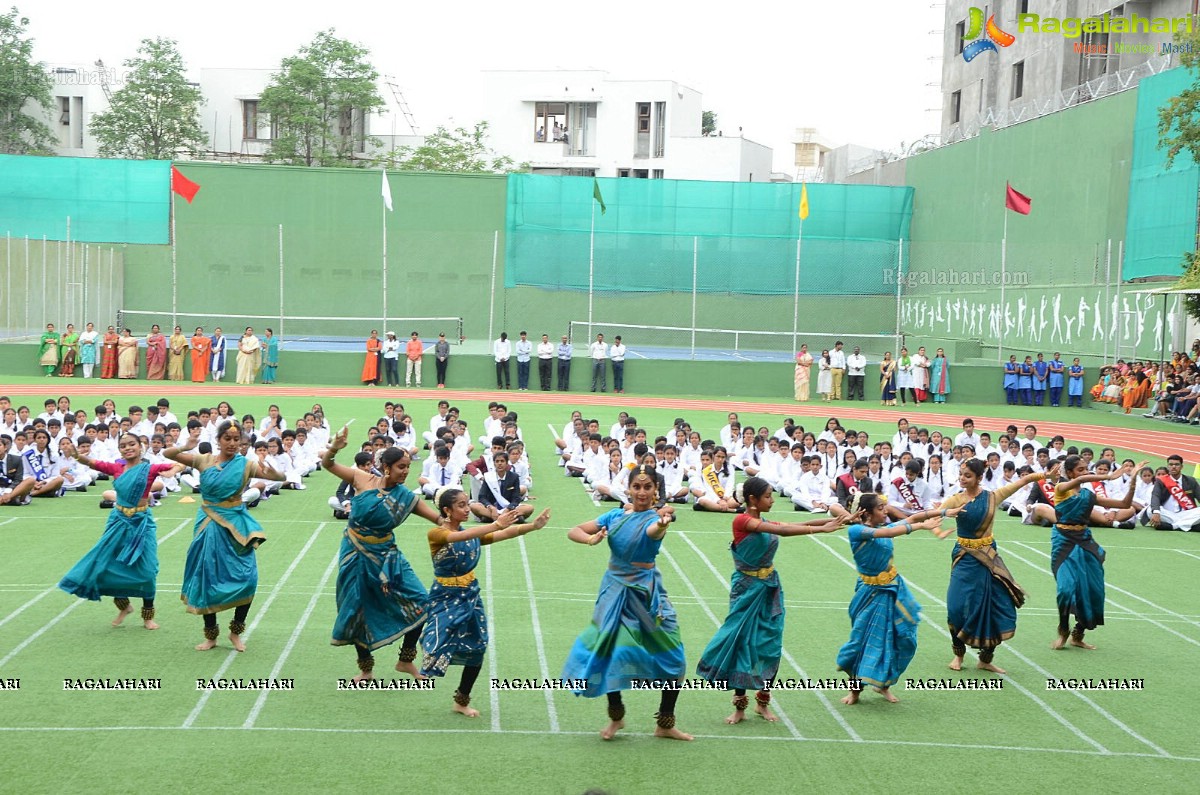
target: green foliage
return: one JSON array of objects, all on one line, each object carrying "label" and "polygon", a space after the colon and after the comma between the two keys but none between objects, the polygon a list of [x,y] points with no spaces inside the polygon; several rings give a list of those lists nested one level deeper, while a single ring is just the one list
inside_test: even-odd
[{"label": "green foliage", "polygon": [[[1200,256],[1194,251],[1184,252],[1182,265],[1184,274],[1176,286],[1184,288],[1200,288]],[[1184,295],[1184,306],[1189,316],[1195,320],[1200,321],[1200,296],[1194,295]]]},{"label": "green foliage", "polygon": [[487,140],[488,121],[478,121],[472,131],[459,127],[451,131],[440,125],[433,134],[426,137],[423,145],[399,147],[380,159],[390,167],[403,170],[420,171],[483,173],[509,173],[526,169],[524,165],[518,167],[510,157],[498,155],[488,147]]},{"label": "green foliage", "polygon": [[701,132],[703,136],[711,136],[717,131],[717,115],[715,111],[706,110],[702,112],[702,125]]},{"label": "green foliage", "polygon": [[109,109],[93,118],[89,128],[99,143],[99,154],[104,157],[167,160],[184,153],[192,154],[206,149],[206,138],[200,126],[198,113],[202,100],[201,90],[186,80],[184,64],[175,40],[161,38],[143,39],[138,49],[138,56],[124,61],[129,70],[124,86],[112,94]]},{"label": "green foliage", "polygon": [[370,164],[362,155],[368,145],[378,145],[379,141],[366,135],[367,116],[385,105],[377,89],[378,72],[369,61],[370,52],[365,48],[337,37],[333,28],[321,32],[295,55],[284,59],[280,71],[262,92],[259,108],[271,116],[274,133],[266,158],[268,162],[312,166],[352,166]]},{"label": "green foliage", "polygon": [[1196,162],[1200,162],[1200,26],[1196,26],[1192,34],[1182,31],[1175,36],[1175,43],[1187,46],[1178,55],[1181,65],[1190,70],[1197,79],[1190,86],[1159,109],[1159,123],[1158,128],[1160,143],[1167,151],[1167,168],[1171,167],[1176,156],[1185,150],[1190,153]]},{"label": "green foliage", "polygon": [[31,102],[49,111],[53,103],[51,94],[53,82],[44,65],[33,61],[33,40],[23,37],[29,20],[20,16],[15,5],[8,13],[0,14],[0,153],[9,154],[40,155],[52,154],[55,141],[53,133],[44,121],[26,113],[25,106]]}]

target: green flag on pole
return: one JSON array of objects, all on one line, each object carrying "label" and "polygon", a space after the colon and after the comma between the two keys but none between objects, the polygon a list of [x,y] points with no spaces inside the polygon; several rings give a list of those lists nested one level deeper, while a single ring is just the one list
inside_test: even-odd
[{"label": "green flag on pole", "polygon": [[593,196],[595,201],[599,204],[602,214],[606,214],[606,206],[602,196],[598,180],[594,178],[594,185]]}]

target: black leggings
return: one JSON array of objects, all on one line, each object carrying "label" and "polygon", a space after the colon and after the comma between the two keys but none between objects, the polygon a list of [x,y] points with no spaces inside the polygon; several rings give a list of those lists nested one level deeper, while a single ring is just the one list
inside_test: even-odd
[{"label": "black leggings", "polygon": [[[660,703],[658,715],[674,715],[676,705],[680,691],[676,689],[663,689],[661,692]],[[620,707],[623,705],[621,691],[614,691],[607,693],[608,705],[610,709],[616,707]]]},{"label": "black leggings", "polygon": [[[250,603],[237,606],[234,610],[233,622],[245,623],[250,607]],[[216,628],[218,625],[217,613],[206,613],[203,618],[205,628]]]},{"label": "black leggings", "polygon": [[[994,656],[995,647],[980,648],[978,652],[979,662],[986,664],[990,664]],[[955,637],[951,639],[954,656],[964,657],[966,653],[966,645],[959,639]]]}]

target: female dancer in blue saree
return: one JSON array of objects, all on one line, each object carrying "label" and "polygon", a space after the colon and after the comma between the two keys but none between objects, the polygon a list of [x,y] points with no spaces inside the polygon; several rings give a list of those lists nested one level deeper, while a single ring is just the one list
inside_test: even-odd
[{"label": "female dancer in blue saree", "polygon": [[59,587],[68,593],[97,602],[103,596],[112,596],[119,613],[111,624],[118,627],[133,611],[129,598],[140,598],[143,602],[141,617],[145,628],[151,630],[160,628],[154,620],[155,612],[156,577],[158,572],[156,525],[148,506],[151,487],[159,473],[175,468],[169,464],[151,464],[142,458],[143,452],[140,440],[133,433],[123,433],[117,443],[124,463],[95,461],[80,455],[68,441],[63,452],[84,465],[114,477],[115,503],[99,542],[60,580]]},{"label": "female dancer in blue saree", "polygon": [[[1041,503],[1035,506],[1035,513],[1053,523],[1052,535],[1051,568],[1056,580],[1059,621],[1057,637],[1051,644],[1052,649],[1058,650],[1069,644],[1090,651],[1096,647],[1084,641],[1084,632],[1104,624],[1103,610],[1105,598],[1104,571],[1105,551],[1094,539],[1088,526],[1093,507],[1130,508],[1135,490],[1130,488],[1122,500],[1101,497],[1093,490],[1081,488],[1082,483],[1120,479],[1124,473],[1121,468],[1110,474],[1089,474],[1087,465],[1079,455],[1067,456],[1062,465],[1065,479],[1055,486],[1055,504],[1051,506]],[[1074,628],[1069,627],[1072,613],[1077,618]],[[1138,471],[1148,463],[1143,462],[1134,471]]]},{"label": "female dancer in blue saree", "polygon": [[183,446],[165,449],[164,457],[198,470],[202,503],[196,519],[193,539],[187,551],[181,598],[188,612],[204,616],[204,641],[195,648],[202,651],[214,648],[219,634],[216,613],[230,608],[234,609],[229,638],[231,645],[239,652],[244,651],[245,620],[256,591],[258,577],[255,549],[267,539],[260,525],[250,515],[241,497],[250,478],[284,481],[285,475],[240,453],[243,429],[235,422],[226,420],[217,427],[217,455],[188,453],[199,441],[200,428],[189,429],[189,439]]},{"label": "female dancer in blue saree", "polygon": [[331,643],[336,646],[355,645],[360,673],[354,681],[373,679],[374,658],[370,652],[404,638],[395,670],[422,678],[414,663],[421,628],[426,619],[427,592],[403,553],[397,547],[393,530],[414,513],[436,524],[437,512],[404,485],[412,459],[402,447],[384,448],[378,460],[379,475],[335,463],[336,452],[346,446],[348,429],[343,426],[323,455],[323,468],[354,487],[356,495],[351,499],[350,518],[341,544],[336,592],[337,613]]},{"label": "female dancer in blue saree", "polygon": [[849,522],[850,517],[816,519],[801,523],[776,523],[761,518],[774,504],[773,490],[767,480],[751,476],[742,486],[746,512],[734,517],[732,552],[735,569],[732,579],[728,616],[704,651],[697,666],[697,676],[711,682],[725,682],[734,689],[733,712],[725,721],[733,725],[744,720],[749,701],[747,689],[757,690],[755,712],[767,721],[778,720],[769,707],[771,697],[769,685],[777,676],[782,649],[784,622],[783,595],[779,577],[773,564],[780,537],[832,532]]},{"label": "female dancer in blue saree", "polygon": [[[862,683],[869,684],[890,703],[900,700],[889,691],[910,663],[916,651],[920,606],[912,597],[893,563],[893,537],[910,534],[916,529],[929,529],[942,538],[951,531],[937,532],[941,517],[935,511],[933,517],[914,524],[909,518],[887,525],[887,502],[876,494],[858,494],[849,508],[862,522],[850,525],[848,534],[858,576],[849,609],[851,636],[838,652],[837,667]],[[842,702],[849,705],[858,703],[861,691],[853,686]]]},{"label": "female dancer in blue saree", "polygon": [[468,717],[479,717],[479,712],[469,706],[472,687],[480,672],[488,641],[488,631],[485,611],[474,571],[478,563],[482,546],[517,537],[544,527],[550,516],[550,509],[546,509],[530,524],[513,525],[520,515],[515,511],[505,511],[492,523],[462,529],[462,523],[470,518],[469,498],[460,488],[442,488],[436,497],[442,524],[427,533],[433,562],[435,581],[430,590],[422,643],[425,653],[420,674],[429,677],[443,677],[449,665],[463,665],[461,682],[453,697],[453,710]]},{"label": "female dancer in blue saree", "polygon": [[[979,669],[1001,674],[1007,673],[992,663],[995,648],[1015,634],[1017,609],[1024,604],[1026,595],[998,554],[992,532],[993,521],[998,505],[1026,484],[1057,475],[1057,464],[1047,473],[1032,473],[992,491],[982,490],[982,478],[986,465],[980,459],[971,459],[962,463],[959,481],[962,490],[942,503],[943,512],[958,507],[956,544],[952,553],[952,568],[947,597],[948,624],[954,656],[949,666],[951,670],[961,670],[967,646],[979,649]],[[918,518],[937,511],[929,511],[909,518]]]},{"label": "female dancer in blue saree", "polygon": [[607,696],[609,724],[600,732],[603,739],[610,740],[624,725],[625,710],[620,691],[632,688],[634,681],[650,681],[663,688],[654,736],[683,740],[694,739],[675,727],[675,708],[679,691],[672,686],[685,672],[684,652],[674,609],[662,585],[662,577],[654,562],[674,512],[670,504],[656,510],[657,480],[655,468],[642,465],[630,472],[627,494],[633,508],[629,513],[619,508],[569,530],[568,538],[577,543],[594,546],[607,538],[610,554],[608,569],[604,575],[590,626],[576,639],[564,667],[562,678],[587,680],[587,687],[575,694],[590,697]]}]

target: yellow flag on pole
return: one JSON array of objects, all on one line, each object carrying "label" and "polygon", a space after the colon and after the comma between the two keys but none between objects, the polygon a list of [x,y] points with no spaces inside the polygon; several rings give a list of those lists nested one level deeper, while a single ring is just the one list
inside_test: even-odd
[{"label": "yellow flag on pole", "polygon": [[809,206],[807,192],[806,183],[802,183],[801,196],[799,206],[799,218],[803,220],[807,219],[809,212]]}]

